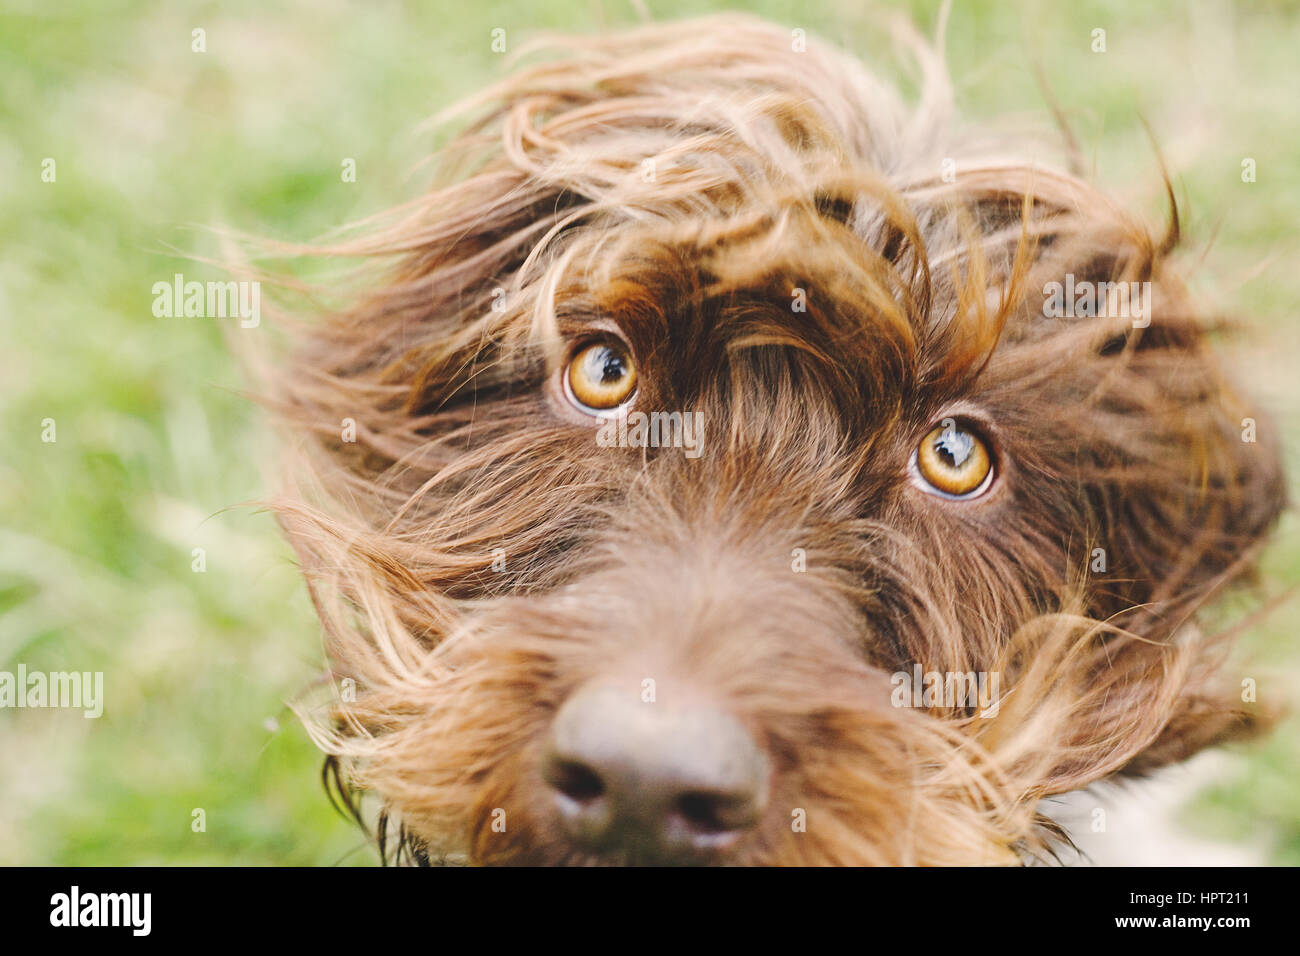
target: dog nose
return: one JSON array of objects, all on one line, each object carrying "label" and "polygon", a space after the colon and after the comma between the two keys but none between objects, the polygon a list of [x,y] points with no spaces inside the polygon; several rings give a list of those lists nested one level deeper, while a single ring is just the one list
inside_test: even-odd
[{"label": "dog nose", "polygon": [[664,863],[687,862],[730,846],[758,822],[767,800],[767,757],[742,724],[728,713],[705,705],[644,702],[637,692],[606,685],[584,687],[562,705],[554,721],[542,765],[543,779],[551,787],[568,835],[580,849],[628,862]]}]

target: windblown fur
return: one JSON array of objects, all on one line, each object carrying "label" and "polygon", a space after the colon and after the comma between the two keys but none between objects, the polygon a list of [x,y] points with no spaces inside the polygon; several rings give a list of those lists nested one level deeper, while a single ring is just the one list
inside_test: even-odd
[{"label": "windblown fur", "polygon": [[[942,62],[918,42],[925,90],[912,107],[853,60],[814,40],[797,52],[787,30],[733,15],[537,47],[535,61],[462,108],[473,119],[443,153],[439,184],[367,234],[323,253],[363,257],[371,284],[348,305],[307,326],[273,396],[298,435],[293,489],[277,507],[309,580],[327,635],[335,686],[357,689],[306,715],[344,790],[374,790],[414,858],[545,864],[595,862],[567,846],[538,790],[537,751],[556,707],[590,678],[703,689],[745,722],[773,760],[772,795],[764,821],[720,862],[767,864],[978,864],[1021,861],[1052,841],[1038,801],[1115,774],[1151,769],[1252,729],[1258,717],[1214,677],[1225,648],[1195,628],[1197,608],[1244,572],[1283,503],[1274,445],[1241,441],[1242,418],[1261,416],[1226,385],[1207,347],[1206,318],[1169,268],[1177,220],[1158,238],[1078,177],[985,149],[952,131]],[[700,412],[705,450],[598,447],[594,424],[566,409],[554,383],[570,346],[596,329],[624,336],[641,370],[637,407]],[[981,423],[996,449],[998,486],[974,502],[926,496],[906,476],[910,453],[935,422],[956,413]],[[965,707],[894,708],[889,675],[919,664],[925,672],[999,672],[1002,698],[992,717]],[[1043,286],[1063,278],[1152,283],[1150,327],[1122,318],[1047,318]]]}]

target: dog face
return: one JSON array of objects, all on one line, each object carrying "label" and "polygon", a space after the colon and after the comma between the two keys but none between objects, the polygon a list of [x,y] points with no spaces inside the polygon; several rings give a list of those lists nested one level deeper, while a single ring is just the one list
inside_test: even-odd
[{"label": "dog face", "polygon": [[1154,767],[1249,729],[1256,717],[1214,689],[1215,642],[1196,633],[1191,615],[1215,590],[1240,574],[1283,503],[1277,456],[1265,433],[1243,442],[1243,419],[1259,419],[1220,379],[1193,301],[1165,266],[1177,227],[1160,243],[1087,185],[1067,175],[989,156],[948,136],[939,85],[911,112],[852,61],[747,18],[721,18],[576,43],[569,57],[522,72],[482,97],[491,110],[448,148],[449,181],[380,233],[342,249],[391,264],[377,288],[312,330],[280,384],[283,405],[306,436],[303,481],[279,511],[310,578],[338,677],[356,681],[316,733],[356,787],[378,791],[414,856],[492,862],[1011,863],[1046,843],[1037,800],[1115,774]]}]

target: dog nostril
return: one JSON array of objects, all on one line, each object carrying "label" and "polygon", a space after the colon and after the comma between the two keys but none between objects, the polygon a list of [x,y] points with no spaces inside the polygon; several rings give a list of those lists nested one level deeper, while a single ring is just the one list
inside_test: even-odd
[{"label": "dog nostril", "polygon": [[679,797],[676,803],[676,810],[691,831],[702,836],[716,836],[726,834],[742,828],[753,818],[749,808],[749,801],[728,795],[702,792],[689,792]]},{"label": "dog nostril", "polygon": [[544,773],[545,781],[561,794],[579,804],[584,804],[596,800],[605,793],[605,783],[595,771],[580,762],[559,759],[549,762]]}]

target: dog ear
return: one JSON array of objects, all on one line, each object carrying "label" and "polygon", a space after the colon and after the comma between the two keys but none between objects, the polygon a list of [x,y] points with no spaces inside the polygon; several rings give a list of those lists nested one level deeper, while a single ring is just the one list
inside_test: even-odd
[{"label": "dog ear", "polygon": [[1108,545],[1104,572],[1091,575],[1100,615],[1121,615],[1115,622],[1150,636],[1167,637],[1227,584],[1249,575],[1263,541],[1284,508],[1286,495],[1277,440],[1272,424],[1242,398],[1223,376],[1209,348],[1207,332],[1185,316],[1193,314],[1179,287],[1167,282],[1152,282],[1150,326],[1131,330],[1122,352],[1106,355],[1110,342],[1097,349],[1102,376],[1092,408],[1100,413],[1090,427],[1110,433],[1087,445],[1081,459],[1092,514],[1099,519],[1098,531]]},{"label": "dog ear", "polygon": [[[1057,717],[1021,715],[1027,724],[1042,720],[1040,741],[1055,733],[1060,759],[1038,777],[1053,793],[1075,788],[1114,773],[1138,774],[1185,758],[1203,748],[1260,732],[1274,716],[1241,700],[1214,676],[1230,641],[1196,633],[1195,613],[1232,583],[1249,580],[1261,546],[1286,503],[1277,436],[1273,424],[1231,386],[1211,350],[1211,339],[1227,324],[1206,322],[1203,309],[1173,273],[1167,261],[1177,230],[1157,241],[1084,186],[1048,181],[1022,227],[1037,243],[1023,307],[1008,322],[989,370],[989,392],[1010,419],[1016,467],[1035,506],[1022,517],[1036,523],[1042,540],[1063,541],[1066,592],[1080,595],[1071,611],[1106,626],[1048,682],[1016,691],[1028,699],[1041,692]],[[1072,288],[1094,293],[1088,309],[1053,310],[1051,296]],[[1120,315],[1095,292],[1123,288]]]},{"label": "dog ear", "polygon": [[1204,309],[1172,271],[1168,257],[1178,238],[1176,213],[1164,238],[1157,239],[1083,184],[1039,182],[1044,195],[1024,222],[1037,247],[1022,313],[1003,330],[1001,382],[1037,415],[1026,429],[1026,469],[1050,477],[1080,509],[1050,516],[1068,525],[1069,537],[1086,551],[1069,555],[1071,565],[1088,575],[1092,614],[1152,638],[1168,639],[1196,609],[1228,583],[1248,573],[1260,545],[1283,509],[1286,497],[1277,436],[1272,423],[1228,382],[1211,350],[1211,337],[1226,330],[1227,322],[1205,320]]},{"label": "dog ear", "polygon": [[[1148,269],[1148,316],[1124,331],[1121,348],[1103,332],[1095,350],[1101,375],[1091,408],[1102,413],[1090,426],[1109,433],[1082,447],[1091,513],[1099,518],[1097,531],[1106,544],[1105,572],[1090,574],[1092,614],[1160,644],[1186,644],[1187,671],[1175,694],[1162,709],[1163,723],[1154,737],[1121,771],[1126,774],[1141,774],[1184,759],[1204,748],[1257,734],[1273,722],[1276,716],[1242,700],[1216,676],[1229,642],[1195,635],[1194,614],[1234,582],[1251,580],[1259,550],[1286,503],[1277,437],[1271,423],[1243,399],[1223,375],[1210,348],[1210,332],[1196,319],[1196,306],[1179,282],[1163,274],[1159,257]],[[1150,671],[1141,679],[1152,687],[1168,681]],[[1139,696],[1133,706],[1148,706]],[[1134,659],[1146,656],[1135,648]]]}]

